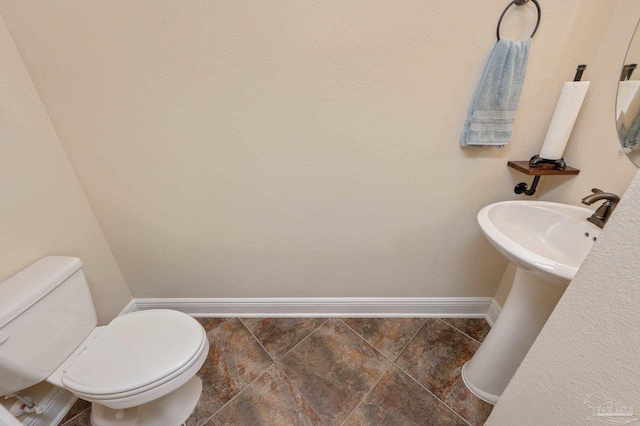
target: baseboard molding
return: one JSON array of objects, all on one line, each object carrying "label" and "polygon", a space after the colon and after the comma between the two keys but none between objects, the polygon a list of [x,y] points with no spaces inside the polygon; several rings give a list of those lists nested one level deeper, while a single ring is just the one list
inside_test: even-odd
[{"label": "baseboard molding", "polygon": [[132,299],[123,309],[118,316],[133,312],[137,311],[137,307],[136,300],[134,299]]},{"label": "baseboard molding", "polygon": [[194,316],[209,317],[326,317],[336,316],[359,317],[464,317],[487,318],[495,299],[488,297],[434,297],[430,298],[142,298],[134,299],[135,310],[158,309],[174,309]]},{"label": "baseboard molding", "polygon": [[486,316],[486,319],[492,328],[501,312],[502,306],[494,299],[492,299],[492,301]]}]

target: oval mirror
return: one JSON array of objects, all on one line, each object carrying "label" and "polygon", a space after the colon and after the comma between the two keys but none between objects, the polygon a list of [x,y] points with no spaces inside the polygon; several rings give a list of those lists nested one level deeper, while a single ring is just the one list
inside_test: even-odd
[{"label": "oval mirror", "polygon": [[625,59],[620,76],[616,100],[616,124],[621,145],[622,145],[621,151],[626,153],[636,166],[640,167],[640,70],[637,69],[640,63],[640,32],[637,27],[630,43]]}]

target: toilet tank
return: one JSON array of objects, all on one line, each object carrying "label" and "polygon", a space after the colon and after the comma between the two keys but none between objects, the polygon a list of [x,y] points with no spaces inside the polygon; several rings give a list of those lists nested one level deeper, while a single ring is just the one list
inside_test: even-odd
[{"label": "toilet tank", "polygon": [[82,260],[74,257],[50,256],[42,259],[0,283],[0,396],[19,391],[43,381],[71,354],[96,326],[97,318],[87,281],[82,270]]}]

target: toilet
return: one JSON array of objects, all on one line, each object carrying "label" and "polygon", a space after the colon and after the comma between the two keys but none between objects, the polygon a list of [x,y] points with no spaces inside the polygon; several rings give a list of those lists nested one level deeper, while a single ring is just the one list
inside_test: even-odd
[{"label": "toilet", "polygon": [[98,327],[96,313],[80,259],[73,257],[52,256],[44,258],[0,283],[0,395],[10,395],[43,381],[59,386],[92,403],[91,421],[94,426],[177,426],[185,422],[194,409],[202,391],[202,381],[195,375],[208,355],[209,345],[205,330],[195,319],[181,312],[169,310],[152,310],[130,313],[117,317],[108,326]]}]

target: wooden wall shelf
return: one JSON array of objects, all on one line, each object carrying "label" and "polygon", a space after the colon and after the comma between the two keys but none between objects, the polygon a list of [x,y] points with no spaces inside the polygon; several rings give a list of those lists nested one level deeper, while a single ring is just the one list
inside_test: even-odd
[{"label": "wooden wall shelf", "polygon": [[548,164],[543,164],[536,167],[532,167],[529,165],[529,161],[509,161],[507,165],[512,168],[521,172],[528,175],[538,176],[547,175],[575,175],[579,174],[580,170],[567,166],[565,170],[560,170],[556,169],[554,165]]},{"label": "wooden wall shelf", "polygon": [[540,176],[549,176],[553,175],[558,176],[576,175],[579,174],[580,170],[567,166],[564,170],[558,170],[554,164],[541,164],[535,167],[530,166],[529,161],[509,161],[507,165],[512,168],[524,174],[534,176],[534,179],[530,188],[528,186],[525,182],[520,182],[514,189],[515,194],[521,194],[523,193],[528,196],[533,195],[536,191]]}]

